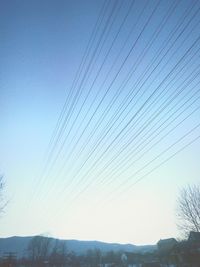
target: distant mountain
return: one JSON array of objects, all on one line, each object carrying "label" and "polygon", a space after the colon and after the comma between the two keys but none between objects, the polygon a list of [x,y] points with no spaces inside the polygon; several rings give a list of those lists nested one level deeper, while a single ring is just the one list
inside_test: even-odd
[{"label": "distant mountain", "polygon": [[13,236],[15,237],[4,238],[0,238],[0,256],[5,253],[8,252],[14,252],[20,257],[27,254],[27,248],[29,243],[32,238],[33,237],[17,237]]},{"label": "distant mountain", "polygon": [[[60,242],[65,242],[67,247],[68,251],[72,251],[77,254],[83,254],[87,252],[88,250],[93,249],[98,249],[102,251],[103,252],[113,251],[136,252],[140,252],[144,253],[146,252],[150,252],[156,249],[156,246],[154,245],[138,246],[130,244],[129,244],[107,243],[98,241],[89,241],[69,240],[60,240]],[[7,252],[14,252],[16,253],[18,257],[26,256],[27,254],[27,248],[30,241],[33,237],[19,237],[13,236],[15,237],[4,238],[0,238],[0,256]],[[54,241],[56,240],[52,238],[53,242]]]}]

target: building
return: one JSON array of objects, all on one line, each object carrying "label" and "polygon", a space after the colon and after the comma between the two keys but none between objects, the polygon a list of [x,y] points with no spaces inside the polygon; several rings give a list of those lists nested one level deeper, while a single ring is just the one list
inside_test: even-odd
[{"label": "building", "polygon": [[169,252],[174,249],[174,248],[178,243],[176,239],[174,238],[170,238],[166,239],[163,239],[162,241],[162,239],[158,241],[157,246],[159,253],[164,253]]}]

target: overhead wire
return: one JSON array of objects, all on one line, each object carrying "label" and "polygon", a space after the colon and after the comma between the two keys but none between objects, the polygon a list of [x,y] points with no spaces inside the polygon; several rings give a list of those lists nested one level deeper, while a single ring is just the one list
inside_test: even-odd
[{"label": "overhead wire", "polygon": [[[128,74],[125,80],[124,80],[122,84],[124,86],[121,86],[118,88],[116,93],[109,103],[105,109],[103,113],[96,123],[92,132],[90,135],[91,136],[95,134],[95,132],[105,117],[112,107],[115,102],[122,92],[121,88],[122,89],[125,88],[126,85],[130,79],[134,72],[137,68],[134,63],[134,70],[131,69]],[[148,43],[148,45],[145,49],[145,51],[143,51],[137,59],[137,63],[141,62],[151,45],[151,44]],[[71,150],[70,149],[70,155],[75,149],[81,139],[83,134],[84,134],[84,130],[83,132],[75,143]],[[175,9],[178,3],[178,1],[173,3],[168,12],[172,11],[171,10],[171,9]],[[87,145],[89,141],[87,140],[84,145],[79,151],[79,156]],[[157,31],[158,29],[155,31],[153,35],[157,35],[161,29],[161,28],[162,23],[159,27],[160,28],[158,32]],[[94,103],[95,102],[93,102],[88,110],[89,113],[91,107]],[[104,86],[105,80],[104,80],[101,86],[102,87]],[[167,17],[168,19],[169,15],[167,12]],[[167,20],[165,16],[163,20]],[[157,36],[153,36],[153,39],[157,38],[155,37]],[[83,129],[86,130],[88,126]],[[114,65],[112,65],[111,70],[113,66]],[[109,74],[110,70],[108,73]],[[83,120],[82,123],[83,125]],[[89,139],[90,141],[90,136]]]},{"label": "overhead wire", "polygon": [[49,165],[49,162],[51,159],[56,146],[55,144],[58,142],[61,136],[67,119],[70,114],[70,110],[69,109],[67,115],[65,118],[63,124],[62,122],[65,112],[66,114],[67,108],[71,99],[70,98],[73,94],[75,90],[74,90],[80,77],[85,65],[91,49],[101,25],[105,16],[105,12],[107,11],[109,4],[110,3],[105,0],[102,6],[100,11],[96,22],[89,40],[88,42],[81,61],[80,63],[74,79],[71,86],[66,98],[65,102],[63,106],[60,114],[51,136],[48,146],[47,146],[45,163],[42,170],[41,174],[38,180],[37,181],[36,188],[33,193],[33,199],[37,193],[45,174]]},{"label": "overhead wire", "polygon": [[[161,82],[153,91],[143,104],[141,106],[138,110],[125,125],[115,137],[104,150],[100,155],[94,162],[90,167],[90,168],[81,178],[83,182],[83,178],[86,178],[91,170],[93,168],[97,165],[100,159],[105,156],[105,153],[109,151],[110,148],[120,136],[124,131],[131,123],[133,120],[137,115],[144,107],[152,97],[153,97],[160,87],[172,73],[177,67],[185,57],[198,42],[200,38],[199,36],[192,45],[193,46],[190,46],[184,54],[175,65],[172,69],[165,77]],[[87,189],[88,185],[86,185],[81,192],[83,192]]]},{"label": "overhead wire", "polygon": [[[146,68],[144,71],[145,75],[147,72],[158,57],[161,53],[163,49],[160,49],[156,54],[156,55],[150,63]],[[100,138],[101,137],[103,136],[110,125],[111,124],[113,123],[113,119],[115,118],[116,114],[114,114],[109,121],[100,134]],[[133,90],[125,97],[125,98],[120,105],[116,112],[117,114],[119,111],[124,105],[127,99],[130,97]],[[91,138],[94,134],[96,129],[94,127],[94,129],[89,138],[89,140],[87,140],[83,146],[80,151],[80,153],[85,149],[91,139]],[[109,111],[109,105],[108,108],[106,108],[104,113],[100,120],[100,123],[98,120],[98,126],[99,126],[105,117],[104,114],[107,114],[107,111]],[[169,42],[171,38],[175,32],[174,30],[173,33],[170,38],[169,37],[167,41],[166,39],[163,43]],[[140,79],[137,80],[137,84],[134,85],[137,86],[141,80],[141,76]],[[134,95],[135,98],[139,91],[139,90]],[[188,10],[191,11],[193,7],[193,6]],[[181,24],[180,22],[179,27]],[[164,45],[163,48],[165,47]],[[110,107],[112,104],[111,102],[111,104]],[[176,29],[177,31],[177,28]],[[121,87],[120,88],[121,90]]]},{"label": "overhead wire", "polygon": [[68,105],[70,101],[70,97],[72,96],[74,88],[75,88],[78,81],[86,63],[86,60],[88,56],[91,49],[92,43],[95,39],[98,32],[98,30],[102,22],[103,18],[105,14],[106,6],[106,0],[104,0],[104,2],[101,8],[99,15],[95,24],[93,28],[92,33],[90,37],[83,55],[80,63],[77,70],[71,86],[69,90],[63,106],[56,124],[49,142],[48,148],[51,147],[52,144],[58,132],[60,127],[63,128],[60,125],[62,121]]},{"label": "overhead wire", "polygon": [[[97,80],[108,57],[116,41],[123,26],[132,9],[134,2],[133,0],[128,8],[128,11],[127,11],[119,28],[108,50],[105,55],[103,60],[96,74],[91,86],[90,86],[86,96],[79,109],[69,129],[67,134],[64,139],[61,145],[60,144],[60,148],[57,153],[54,160],[56,162],[60,154],[64,147],[71,132],[74,127],[74,126],[77,121],[86,102],[90,95],[95,83]],[[73,137],[74,139],[74,136]],[[69,153],[70,155],[70,152]]]},{"label": "overhead wire", "polygon": [[[111,119],[103,130],[102,133],[102,134],[99,135],[102,136],[102,135],[105,131],[109,125],[113,120],[113,116]],[[155,56],[154,58],[148,66],[148,68],[146,68],[144,72],[145,72],[145,74],[147,73],[147,69],[149,69],[150,65],[151,67],[152,65],[155,61]],[[86,142],[85,143],[83,147],[82,149],[81,147],[81,153],[84,150],[90,140]],[[175,32],[175,28],[173,31],[173,33],[170,38],[169,38],[162,43],[164,43],[169,42],[171,38]],[[187,11],[188,13],[192,10],[194,6],[190,6],[188,10]],[[119,110],[124,105],[125,101],[123,101],[118,109]],[[107,113],[107,111],[112,104],[111,102],[111,105],[107,106],[109,107],[105,109],[105,113],[103,115]],[[156,57],[157,59],[159,54],[160,55],[162,49],[157,53]],[[130,93],[126,96],[126,100],[127,100],[129,96],[130,98]],[[100,121],[100,124],[104,118],[104,116],[103,116]],[[95,129],[94,130],[91,134],[92,135],[94,135]],[[184,22],[182,21],[181,20],[179,26]],[[120,88],[117,90],[122,89],[123,89],[121,85]],[[132,74],[133,73],[128,74],[131,76]],[[184,18],[185,20],[185,17]],[[177,31],[177,28],[176,29]],[[123,86],[124,88],[124,85]],[[98,122],[99,124],[99,121]]]},{"label": "overhead wire", "polygon": [[54,149],[52,146],[56,137],[58,134],[57,138],[56,143],[59,138],[63,129],[63,125],[61,126],[64,115],[66,112],[70,101],[70,97],[71,97],[82,72],[86,63],[87,57],[88,57],[94,41],[97,35],[99,29],[102,23],[103,19],[105,15],[105,12],[108,7],[108,1],[104,0],[103,4],[98,15],[98,17],[94,26],[90,37],[83,55],[80,63],[77,70],[71,86],[69,90],[63,106],[58,119],[52,133],[49,143],[47,147],[45,164],[44,164],[42,172],[40,176],[39,183],[37,180],[37,187],[35,191],[34,189],[34,195],[40,185],[42,178],[45,174],[46,171]]},{"label": "overhead wire", "polygon": [[[80,94],[81,86],[83,83],[94,59],[95,59],[95,55],[97,52],[102,40],[103,36],[104,36],[109,25],[109,23],[116,8],[118,1],[119,0],[115,1],[105,23],[103,30],[102,30],[99,38],[93,51],[88,64],[87,65],[86,69],[82,78],[79,85],[78,89],[73,98],[71,101],[72,102],[65,117],[61,127],[58,135],[52,147],[47,159],[45,167],[45,171],[47,171],[47,167],[49,166],[50,162],[52,159],[53,154],[62,135],[64,131],[66,128],[67,122],[69,119],[73,109],[72,109],[77,99]],[[40,177],[39,184],[40,188],[42,188],[42,182],[44,183],[46,176],[48,175],[52,168],[52,164],[51,167],[51,169],[48,169],[48,172],[45,176],[44,173],[41,179]],[[104,18],[105,14],[104,13],[100,23],[102,23],[102,21]],[[73,85],[71,92],[72,91],[75,89]],[[37,191],[36,189],[35,192]]]},{"label": "overhead wire", "polygon": [[[101,169],[105,170],[109,167],[108,166],[114,162],[117,164],[114,168],[113,166],[114,171],[117,172],[117,169],[121,169],[123,164],[123,167],[125,167],[125,163],[128,162],[135,157],[138,153],[136,149],[139,148],[139,153],[142,149],[140,147],[142,143],[143,145],[143,140],[140,144],[136,143],[137,144],[136,148],[134,145],[134,151],[130,146],[132,142],[132,141],[136,139],[136,137],[140,136],[140,130],[138,134],[138,131],[120,150],[118,155],[116,155]],[[198,89],[194,94],[179,107],[171,114],[170,113],[177,105],[177,103],[176,102],[170,110],[169,110],[157,121],[155,123],[148,131],[145,135],[149,134],[149,135],[147,139],[144,141],[148,141],[147,144],[149,143],[148,138],[152,135],[174,115],[189,101],[198,93],[200,92]],[[116,160],[119,156],[128,146],[129,150],[124,159],[119,162],[116,162]],[[198,97],[179,114],[176,118],[183,114],[184,111],[186,110],[200,98]],[[152,130],[153,126],[157,126],[160,121],[163,123],[157,127],[155,131],[155,128],[150,135],[150,130]],[[155,118],[155,117],[145,125],[145,128],[147,128]],[[173,119],[173,120],[159,132],[159,134],[175,120]],[[106,180],[106,179],[105,177],[109,177],[112,176],[110,174],[106,174],[103,180],[100,181]],[[187,95],[186,93],[182,98],[177,100],[182,101]],[[169,112],[169,114],[168,118],[163,121],[162,121],[164,118]],[[158,136],[158,132],[153,138],[153,139]],[[195,88],[200,82],[199,82],[193,87]],[[198,71],[198,76],[200,73],[200,71]],[[98,175],[97,173],[96,177],[97,179]],[[133,150],[135,155],[133,155]],[[146,144],[145,145],[143,148],[145,148]],[[113,177],[115,175],[113,174],[112,174]],[[102,171],[101,176],[103,172],[104,171]]]},{"label": "overhead wire", "polygon": [[62,130],[61,130],[57,139],[55,142],[52,150],[54,151],[54,150],[57,145],[59,141],[61,136],[65,130],[68,124],[67,124],[73,111],[76,104],[80,97],[81,93],[82,86],[88,74],[94,60],[95,60],[95,56],[97,53],[102,41],[103,36],[105,35],[107,30],[109,26],[109,24],[112,18],[114,13],[117,6],[118,1],[119,0],[115,1],[109,14],[107,17],[105,24],[101,33],[98,39],[95,47],[93,50],[92,54],[88,63],[85,71],[83,75],[82,76],[80,83],[74,96],[71,102],[72,102],[69,108],[69,111],[65,117],[64,120],[62,127]]},{"label": "overhead wire", "polygon": [[[147,163],[141,168],[134,173],[124,181],[117,187],[117,189],[123,189],[121,188],[125,185],[139,173],[155,161],[162,156],[176,145],[182,141],[183,140],[200,127],[200,123],[198,123],[198,124],[181,137],[168,147],[151,160]],[[187,147],[196,141],[200,138],[200,135],[198,135],[198,136],[179,149],[174,153],[168,157],[160,163],[154,167],[154,168],[132,183],[132,185],[128,185],[130,186],[124,190],[120,190],[120,193],[118,193],[118,196],[129,189],[135,185],[158,168],[168,161],[176,155],[182,151]],[[116,188],[115,190],[115,191],[111,191],[116,193],[116,192]]]},{"label": "overhead wire", "polygon": [[[97,209],[97,205],[100,206],[108,205],[108,203],[117,198],[116,197],[117,190],[121,189],[125,185],[132,179],[142,171],[166,153],[175,146],[182,141],[197,129],[200,127],[200,123],[198,123],[198,124],[177,140],[165,149],[155,157],[147,163],[145,165],[130,176],[111,192],[110,193],[108,198],[96,203],[92,203]],[[149,171],[145,174],[143,175],[135,181],[130,185],[127,185],[127,188],[125,188],[118,193],[117,196],[119,199],[119,195],[124,193],[125,192],[127,193],[128,189],[129,190],[139,182],[149,175],[154,171],[163,165],[178,154],[179,153],[192,144],[200,138],[199,134],[197,137],[187,143],[182,147],[175,152],[173,153],[164,160],[159,163]],[[68,201],[68,204],[73,204],[76,200],[76,198],[74,198],[70,201]],[[57,216],[63,211],[59,208],[57,211]]]},{"label": "overhead wire", "polygon": [[[153,16],[157,9],[160,3],[158,0],[153,10],[147,20],[142,28],[141,32],[139,34],[133,44],[129,50],[129,51],[125,58],[120,66],[120,67],[114,77],[114,78],[107,89],[100,102],[96,108],[94,112],[90,118],[90,119],[86,125],[84,129],[84,131],[86,130],[89,124],[93,118],[95,114],[99,108],[106,96],[108,92],[113,84],[115,80],[118,76],[123,67],[131,53],[138,41],[142,34],[145,30],[149,22]],[[81,134],[82,136],[82,133]]]},{"label": "overhead wire", "polygon": [[[119,117],[124,111],[125,109],[126,111],[127,106],[132,102],[133,98],[129,99],[128,105],[126,105],[118,117],[113,120],[113,117],[112,120],[110,123],[110,125],[108,125],[104,128],[106,128],[102,134],[100,138],[100,142],[99,140],[98,143],[94,146],[92,151],[84,162],[88,160],[87,159],[91,157],[94,151],[95,151],[99,144],[102,140],[107,134],[110,130],[111,129],[114,122],[118,121]],[[164,57],[168,53],[170,49],[181,35],[184,31],[183,29],[176,38],[172,45],[170,47],[159,62],[156,66],[157,67],[154,67],[153,71],[151,71],[150,75],[146,78],[145,82],[143,82],[142,86],[140,86],[139,90],[141,89],[144,84],[147,80],[152,74],[152,72],[155,71],[155,70],[159,65]],[[191,21],[191,20],[187,23],[187,27],[188,26]],[[82,168],[83,167],[80,167],[80,171]],[[195,16],[197,13],[196,11]],[[185,30],[186,28],[186,27],[184,28]],[[187,38],[188,37],[184,38],[187,39]],[[194,15],[193,18],[195,17]],[[198,10],[199,12],[199,9]]]},{"label": "overhead wire", "polygon": [[[112,147],[112,146],[115,142],[115,140],[118,140],[119,141],[121,137],[120,138],[117,136],[122,136],[122,132],[123,133],[125,134],[126,132],[127,131],[123,130],[125,126],[127,127],[131,124],[133,120],[132,119],[130,123],[130,119],[129,122],[125,124],[125,125],[121,130],[114,138],[107,147],[105,151],[104,149],[104,151],[106,154],[108,150],[109,152],[110,147]],[[142,110],[143,108],[146,104],[147,103],[146,101],[147,101],[149,101],[147,100],[151,98],[147,98],[146,100],[143,104],[142,106]],[[197,40],[200,38],[197,38],[196,41],[197,43]],[[99,159],[97,159],[93,164],[98,160]],[[94,165],[92,165],[89,170],[91,170],[91,167]],[[86,176],[84,174],[84,176],[82,178]],[[102,153],[100,156],[101,158]],[[152,93],[151,95],[149,97],[151,97]]]},{"label": "overhead wire", "polygon": [[[116,160],[127,147],[128,147],[130,151],[130,146],[134,139],[135,141],[136,137],[140,136],[141,132],[150,125],[152,121],[153,121],[157,118],[158,114],[162,113],[162,111],[170,104],[168,103],[172,103],[181,92],[183,90],[187,88],[191,81],[189,81],[180,92],[178,92],[171,100],[170,98],[166,104],[162,107],[162,103],[161,105],[162,109],[161,110],[157,109],[158,110],[157,114],[153,116],[154,117],[149,120],[147,118],[146,122],[146,126],[144,123],[144,127],[137,132],[136,133],[136,134],[132,136],[128,142],[124,145],[120,151],[118,151],[118,154],[113,156],[110,161],[107,162],[106,165],[102,166],[102,167],[99,173],[95,174],[95,180],[93,180],[89,181],[89,186],[95,182],[99,182],[98,181],[97,178],[104,173],[104,172],[108,167],[108,166]],[[125,160],[126,161],[128,156],[126,156],[124,160],[121,162],[117,162],[116,164],[119,169],[121,164],[122,166]],[[101,183],[106,180],[109,175],[104,175],[103,179],[100,180],[99,183]],[[196,79],[196,77],[200,74],[200,70],[198,70],[198,72],[194,75]],[[84,190],[83,191],[87,189],[88,185],[84,188]],[[193,76],[191,79],[192,81],[194,78]],[[198,92],[200,91],[198,90],[194,95]],[[171,108],[172,110],[175,106],[174,104],[173,108]],[[130,154],[131,154],[131,152],[127,153]],[[199,83],[197,83],[196,87]],[[163,101],[166,102],[166,101],[167,100]],[[163,121],[162,125],[164,123]],[[134,151],[135,153],[135,148]],[[187,101],[186,102],[187,104]],[[137,153],[136,154],[137,156]]]}]

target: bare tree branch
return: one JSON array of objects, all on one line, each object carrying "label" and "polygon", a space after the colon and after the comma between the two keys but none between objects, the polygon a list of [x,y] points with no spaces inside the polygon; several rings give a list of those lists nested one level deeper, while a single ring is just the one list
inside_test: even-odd
[{"label": "bare tree branch", "polygon": [[190,185],[181,190],[179,196],[177,200],[177,208],[178,228],[186,234],[188,234],[190,230],[191,231],[195,231],[200,232],[200,187],[196,185],[190,186]]},{"label": "bare tree branch", "polygon": [[0,214],[4,212],[6,205],[7,207],[8,201],[7,202],[4,198],[3,190],[4,191],[5,184],[3,178],[3,176],[0,176]]}]

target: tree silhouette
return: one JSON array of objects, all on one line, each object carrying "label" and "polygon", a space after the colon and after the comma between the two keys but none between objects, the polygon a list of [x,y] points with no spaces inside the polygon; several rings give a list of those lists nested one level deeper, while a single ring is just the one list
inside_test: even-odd
[{"label": "tree silhouette", "polygon": [[192,185],[192,186],[189,185],[181,190],[177,201],[177,208],[178,226],[181,231],[186,235],[191,231],[193,231],[200,232],[200,186],[196,185]]},{"label": "tree silhouette", "polygon": [[0,213],[2,213],[4,211],[7,204],[7,201],[5,201],[4,195],[3,193],[5,184],[3,178],[3,176],[0,176]]}]

